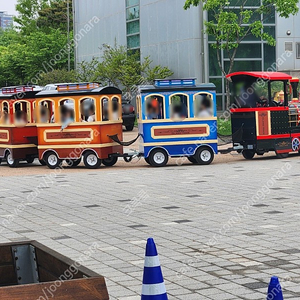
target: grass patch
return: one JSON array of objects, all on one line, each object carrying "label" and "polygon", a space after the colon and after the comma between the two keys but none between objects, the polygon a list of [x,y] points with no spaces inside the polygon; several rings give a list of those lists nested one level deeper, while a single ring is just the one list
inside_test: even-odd
[{"label": "grass patch", "polygon": [[230,135],[232,134],[231,125],[231,120],[218,119],[218,134],[223,135]]}]

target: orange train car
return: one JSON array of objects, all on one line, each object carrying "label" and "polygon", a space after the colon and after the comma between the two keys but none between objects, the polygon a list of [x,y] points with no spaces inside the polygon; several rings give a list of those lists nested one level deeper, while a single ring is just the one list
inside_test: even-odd
[{"label": "orange train car", "polygon": [[52,169],[58,168],[64,160],[71,166],[77,166],[83,158],[85,166],[92,169],[98,168],[102,163],[106,166],[113,166],[118,160],[117,155],[123,155],[123,147],[117,143],[111,140],[110,135],[117,135],[122,139],[123,135],[122,128],[122,108],[121,97],[122,93],[119,89],[112,87],[101,87],[97,84],[91,83],[79,83],[77,84],[64,84],[58,85],[56,90],[39,92],[36,96],[38,148],[39,159],[44,161],[47,166]]},{"label": "orange train car", "polygon": [[25,161],[28,163],[32,163],[37,156],[38,158],[37,141],[37,130],[35,122],[35,96],[36,92],[34,92],[32,87],[24,86],[17,87],[11,87],[3,88],[0,97],[0,164],[5,158],[9,167],[17,167],[20,161]]}]

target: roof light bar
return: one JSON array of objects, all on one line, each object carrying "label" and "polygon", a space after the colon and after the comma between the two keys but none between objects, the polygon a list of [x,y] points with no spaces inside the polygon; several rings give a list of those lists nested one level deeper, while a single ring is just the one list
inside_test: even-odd
[{"label": "roof light bar", "polygon": [[94,89],[100,87],[99,83],[72,83],[68,84],[62,84],[57,86],[57,90],[60,92],[67,91],[86,90]]}]

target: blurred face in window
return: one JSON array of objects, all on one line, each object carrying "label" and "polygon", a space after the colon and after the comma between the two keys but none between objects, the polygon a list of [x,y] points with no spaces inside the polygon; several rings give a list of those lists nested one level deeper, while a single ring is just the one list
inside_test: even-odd
[{"label": "blurred face in window", "polygon": [[74,121],[74,109],[72,109],[72,105],[66,104],[65,104],[61,106],[61,122],[63,123],[70,122]]},{"label": "blurred face in window", "polygon": [[205,118],[213,116],[212,103],[211,99],[206,95],[198,95],[195,102],[195,116],[201,118]]},{"label": "blurred face in window", "polygon": [[17,112],[16,110],[15,117],[15,124],[18,125],[26,125],[24,124],[28,123],[27,117],[27,113],[23,111],[19,110]]},{"label": "blurred face in window", "polygon": [[47,107],[43,106],[41,106],[40,111],[40,122],[43,123],[48,123],[49,121],[49,109]]},{"label": "blurred face in window", "polygon": [[152,98],[147,101],[147,113],[148,119],[158,119],[159,113],[159,106],[160,106],[159,102],[157,98]]},{"label": "blurred face in window", "polygon": [[117,98],[114,98],[112,104],[113,104],[112,106],[113,110],[112,114],[113,120],[117,120],[119,119],[120,111],[120,107],[119,102]]}]

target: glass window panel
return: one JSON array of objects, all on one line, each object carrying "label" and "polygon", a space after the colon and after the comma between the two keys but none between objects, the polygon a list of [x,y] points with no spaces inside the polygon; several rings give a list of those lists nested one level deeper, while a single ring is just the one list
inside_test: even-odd
[{"label": "glass window panel", "polygon": [[128,36],[127,39],[127,44],[128,48],[136,48],[140,47],[140,35],[136,35],[132,36]]},{"label": "glass window panel", "polygon": [[215,20],[214,15],[210,10],[208,13],[208,21],[212,21]]},{"label": "glass window panel", "polygon": [[[244,11],[249,10],[253,12],[253,13],[248,23],[249,24],[253,23],[255,21],[260,21],[261,19],[261,14],[259,13],[254,9],[244,9]],[[240,9],[238,8],[232,8],[228,9],[228,12],[235,13],[239,18],[240,14]],[[208,21],[213,21],[215,20],[214,15],[215,14],[209,13],[208,16]]]},{"label": "glass window panel", "polygon": [[[261,14],[256,12],[256,10],[252,9],[245,9],[244,11],[248,10],[253,12],[253,13],[248,23],[249,24],[253,23],[255,21],[260,21],[261,19]],[[240,9],[230,9],[230,12],[234,12],[235,14],[239,16],[240,14]]]},{"label": "glass window panel", "polygon": [[[245,35],[244,41],[260,41],[261,39],[262,38],[256,37],[250,32],[246,37]],[[246,31],[248,28],[248,26],[245,26]]]},{"label": "glass window panel", "polygon": [[[260,61],[235,61],[232,72],[243,71],[261,71],[262,69],[262,62]],[[225,61],[224,64],[225,70],[228,70],[230,62],[229,61]]]},{"label": "glass window panel", "polygon": [[209,45],[209,75],[212,76],[221,76],[221,71],[218,64],[217,59],[217,50],[213,48]]},{"label": "glass window panel", "polygon": [[[240,44],[237,50],[236,57],[237,58],[261,58],[262,56],[262,49],[261,44]],[[224,58],[228,58],[228,54],[227,51],[224,50]],[[233,50],[232,51],[231,49],[230,54],[232,54]]]},{"label": "glass window panel", "polygon": [[140,29],[140,25],[139,20],[135,21],[129,22],[127,24],[127,35],[138,33],[139,33]]},{"label": "glass window panel", "polygon": [[275,63],[276,59],[276,47],[271,46],[266,44],[264,44],[264,69],[265,71],[271,68],[274,70],[272,71],[276,71],[276,66],[272,65]]},{"label": "glass window panel", "polygon": [[240,5],[249,6],[260,6],[261,4],[260,5],[260,0],[245,0],[247,1],[243,0],[231,0],[230,2],[230,6],[242,6]]},{"label": "glass window panel", "polygon": [[269,34],[273,37],[275,38],[275,26],[264,26],[264,32]]},{"label": "glass window panel", "polygon": [[215,41],[216,39],[215,40],[215,36],[211,35],[208,35],[208,40],[211,41]]},{"label": "glass window panel", "polygon": [[126,0],[126,7],[132,6],[139,5],[139,0]]},{"label": "glass window panel", "polygon": [[209,81],[210,82],[216,85],[216,89],[217,93],[221,93],[223,92],[222,87],[222,78],[210,78]]},{"label": "glass window panel", "polygon": [[217,109],[218,111],[222,111],[223,109],[223,97],[222,95],[218,95],[216,96],[217,104],[216,102],[217,106]]},{"label": "glass window panel", "polygon": [[275,7],[273,6],[269,6],[268,11],[269,9],[268,13],[267,13],[263,15],[263,22],[266,24],[275,24]]},{"label": "glass window panel", "polygon": [[126,11],[126,16],[127,20],[129,20],[138,19],[139,17],[139,10],[140,10],[139,6],[135,6],[133,7],[127,8]]}]

